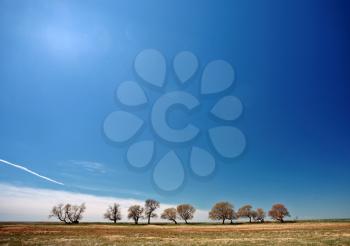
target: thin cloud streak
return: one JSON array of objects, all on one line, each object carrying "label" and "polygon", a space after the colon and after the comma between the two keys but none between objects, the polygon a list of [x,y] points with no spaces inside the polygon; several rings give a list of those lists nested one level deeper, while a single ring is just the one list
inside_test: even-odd
[{"label": "thin cloud streak", "polygon": [[69,160],[68,162],[71,164],[83,167],[85,169],[88,171],[93,172],[106,173],[106,168],[104,164],[99,162],[93,161],[75,160]]},{"label": "thin cloud streak", "polygon": [[1,163],[17,168],[29,173],[38,177],[46,180],[56,184],[63,185],[65,185],[62,183],[47,177],[39,174],[23,166],[16,164],[10,162],[2,159],[0,159],[0,163]]}]

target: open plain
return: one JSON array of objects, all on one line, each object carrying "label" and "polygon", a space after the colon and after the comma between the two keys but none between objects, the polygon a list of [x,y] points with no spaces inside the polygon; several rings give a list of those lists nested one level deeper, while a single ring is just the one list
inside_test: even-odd
[{"label": "open plain", "polygon": [[182,224],[178,225],[166,224],[143,225],[121,224],[83,223],[76,225],[67,225],[55,223],[0,223],[0,244],[3,245],[180,245],[296,245],[350,245],[350,221],[309,221],[311,222],[249,224],[249,223],[229,225],[209,224],[194,224],[186,225]]}]

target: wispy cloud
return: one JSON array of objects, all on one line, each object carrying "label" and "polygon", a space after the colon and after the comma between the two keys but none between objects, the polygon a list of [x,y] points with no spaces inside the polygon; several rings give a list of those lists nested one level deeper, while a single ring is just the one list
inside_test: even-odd
[{"label": "wispy cloud", "polygon": [[94,172],[104,173],[106,172],[106,168],[104,164],[100,162],[93,161],[77,160],[70,160],[69,163],[75,165],[79,166],[87,170],[87,171]]},{"label": "wispy cloud", "polygon": [[[48,220],[48,215],[52,207],[53,206],[59,203],[65,203],[80,204],[85,202],[87,207],[86,213],[84,215],[83,221],[105,221],[102,216],[109,205],[115,202],[120,204],[122,215],[122,221],[128,221],[126,217],[128,207],[135,204],[144,205],[144,200],[129,198],[130,199],[116,197],[104,196],[99,196],[88,194],[58,190],[33,188],[17,186],[8,184],[0,183],[1,196],[0,197],[0,221],[44,221]],[[208,221],[208,216],[207,218],[208,211],[197,209],[195,216],[193,221]],[[165,204],[160,201],[161,205],[159,210],[157,210],[158,214],[166,208],[177,206],[173,204]],[[162,221],[158,218],[153,221]]]},{"label": "wispy cloud", "polygon": [[62,183],[47,177],[39,174],[21,165],[16,164],[2,159],[0,159],[0,163],[14,167],[22,170],[38,177],[44,179],[53,183],[54,183],[61,185],[65,185]]},{"label": "wispy cloud", "polygon": [[[67,160],[63,161],[58,161],[57,164],[60,170],[60,175],[65,178],[66,187],[71,188],[76,188],[83,192],[92,193],[96,194],[96,192],[108,192],[114,194],[126,195],[137,197],[145,197],[150,195],[149,193],[145,193],[140,191],[126,188],[112,186],[109,182],[105,182],[112,176],[119,176],[123,175],[120,171],[112,168],[108,168],[108,163],[104,163],[99,161],[89,160]],[[92,182],[97,181],[99,182]]]},{"label": "wispy cloud", "polygon": [[129,195],[139,197],[149,197],[151,193],[147,193],[136,190],[130,189],[126,189],[113,187],[109,187],[96,185],[87,185],[74,183],[70,185],[71,187],[79,189],[83,192],[90,192],[94,193],[103,191],[104,192],[112,192],[118,194]]}]

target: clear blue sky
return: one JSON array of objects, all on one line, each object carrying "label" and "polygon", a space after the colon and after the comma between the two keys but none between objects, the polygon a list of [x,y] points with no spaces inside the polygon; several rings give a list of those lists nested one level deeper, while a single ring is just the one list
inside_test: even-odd
[{"label": "clear blue sky", "polygon": [[[184,1],[26,1],[0,0],[0,159],[21,164],[41,174],[65,183],[64,187],[48,182],[9,166],[0,165],[0,182],[31,187],[57,189],[111,196],[143,198],[154,197],[166,203],[190,202],[205,210],[218,200],[230,200],[238,207],[246,203],[267,209],[275,202],[285,203],[293,216],[321,218],[326,217],[350,217],[350,109],[349,43],[350,39],[348,10],[350,5],[344,1]],[[247,146],[242,156],[230,161],[220,161],[214,174],[204,179],[197,178],[187,170],[185,183],[179,191],[169,194],[159,192],[152,182],[152,169],[134,170],[125,163],[125,148],[111,144],[103,134],[102,125],[107,114],[122,107],[115,101],[114,92],[121,81],[138,79],[133,69],[133,63],[137,53],[148,48],[155,48],[164,54],[168,67],[167,80],[175,80],[171,67],[172,60],[179,51],[190,50],[198,57],[200,69],[214,59],[224,59],[234,66],[236,74],[235,86],[229,93],[240,98],[244,105],[244,114],[232,124],[243,131],[247,139]],[[186,114],[176,113],[172,117],[184,119],[180,124],[187,124]],[[147,113],[140,113],[143,120],[149,120]],[[202,126],[212,123],[201,121]],[[187,91],[194,92],[190,85]],[[205,139],[198,144],[205,144]]]}]

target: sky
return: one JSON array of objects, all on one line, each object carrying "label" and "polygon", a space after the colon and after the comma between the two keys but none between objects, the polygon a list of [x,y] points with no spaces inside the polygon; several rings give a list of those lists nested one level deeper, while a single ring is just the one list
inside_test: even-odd
[{"label": "sky", "polygon": [[[132,202],[142,204],[146,198],[157,198],[162,204],[171,206],[181,203],[192,203],[199,211],[197,219],[207,219],[203,214],[217,201],[231,201],[236,209],[246,203],[267,210],[275,203],[283,203],[289,208],[292,218],[350,218],[350,206],[350,129],[349,46],[350,38],[347,1],[271,1],[122,1],[34,1],[0,0],[0,191],[0,220],[46,220],[49,209],[61,199],[67,202],[87,202],[87,219],[96,221],[101,210],[114,200],[126,206]],[[188,136],[170,132],[162,123],[162,107],[173,100],[181,101],[180,107],[171,107],[164,117],[169,127],[180,131],[191,124],[201,132],[186,143],[174,143],[169,140]],[[237,104],[227,105],[220,112],[225,116],[237,113],[235,120],[219,120],[209,112],[223,96],[240,99],[241,111],[236,108]],[[139,148],[133,156],[138,162],[151,157],[149,164],[141,166],[131,165],[127,154],[133,143],[152,140],[156,149],[152,157],[148,148]],[[114,117],[113,112],[121,112],[125,115],[136,115],[143,124],[138,133],[128,140],[118,144],[118,137],[126,136],[134,124]],[[212,77],[219,79],[205,88],[216,89],[223,85],[219,80],[231,83],[226,89],[212,95],[203,95],[203,85]],[[223,126],[235,131],[220,135],[218,146],[211,140],[210,129]],[[199,166],[193,166],[190,161],[195,147],[205,150],[206,155],[199,155]],[[131,107],[123,104],[142,98],[143,91],[148,104]],[[32,200],[31,207],[26,214],[19,214],[15,211]],[[120,89],[125,81],[134,81],[137,87]],[[179,55],[185,50],[196,57],[181,60]],[[187,107],[190,103],[201,105],[192,110]],[[213,71],[214,61],[222,61]],[[188,81],[182,83],[181,79],[190,74]],[[227,153],[236,153],[234,157],[226,158]],[[169,94],[179,90],[186,93]],[[141,88],[141,94],[133,94]]]}]

